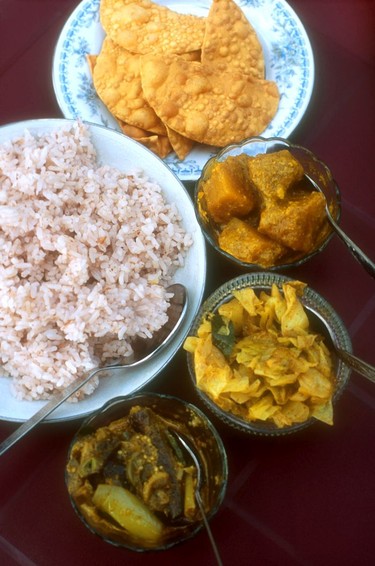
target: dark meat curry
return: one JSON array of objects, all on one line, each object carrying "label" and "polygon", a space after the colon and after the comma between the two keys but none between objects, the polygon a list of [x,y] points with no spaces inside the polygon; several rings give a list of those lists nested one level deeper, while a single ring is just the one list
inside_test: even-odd
[{"label": "dark meat curry", "polygon": [[[129,536],[145,548],[151,548],[170,536],[171,532],[201,521],[195,499],[196,469],[176,440],[172,429],[178,427],[179,432],[187,434],[182,423],[173,423],[157,414],[149,407],[133,406],[126,417],[115,420],[91,433],[82,436],[72,445],[67,469],[67,483],[71,497],[89,525],[104,536],[109,535],[119,542]],[[205,498],[204,489],[200,495]]]}]

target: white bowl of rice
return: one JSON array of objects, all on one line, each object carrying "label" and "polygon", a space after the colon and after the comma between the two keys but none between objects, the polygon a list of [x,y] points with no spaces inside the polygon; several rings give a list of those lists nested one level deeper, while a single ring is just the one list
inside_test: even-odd
[{"label": "white bowl of rice", "polygon": [[117,356],[132,356],[131,341],[136,336],[148,337],[166,322],[167,297],[165,287],[174,282],[185,283],[189,298],[189,309],[180,330],[167,348],[137,368],[114,372],[108,377],[92,379],[76,402],[66,402],[50,416],[50,420],[67,420],[91,413],[113,397],[133,393],[154,378],[171,359],[181,345],[201,304],[206,276],[206,257],[203,237],[195,216],[192,200],[181,182],[159,158],[135,141],[119,133],[101,126],[65,119],[38,119],[0,126],[0,419],[20,421],[28,419],[59,389],[63,388],[83,373]]}]

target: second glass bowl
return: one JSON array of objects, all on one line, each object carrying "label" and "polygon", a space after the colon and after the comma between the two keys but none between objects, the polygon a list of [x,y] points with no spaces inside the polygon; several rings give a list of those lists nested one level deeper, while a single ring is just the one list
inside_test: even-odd
[{"label": "second glass bowl", "polygon": [[242,269],[251,270],[266,269],[270,271],[279,270],[303,264],[311,258],[325,249],[333,235],[333,231],[328,220],[316,238],[316,245],[308,252],[291,252],[268,265],[245,261],[223,249],[219,243],[219,235],[222,231],[223,225],[214,221],[208,212],[204,189],[206,183],[216,165],[225,161],[230,157],[235,157],[244,154],[253,157],[288,150],[301,164],[305,173],[309,176],[321,187],[333,217],[338,222],[341,215],[341,201],[339,189],[333,178],[332,174],[328,167],[313,154],[310,150],[281,138],[270,138],[254,137],[245,140],[239,144],[233,144],[224,148],[206,162],[200,177],[195,184],[194,202],[197,219],[208,242],[217,252],[229,261]]},{"label": "second glass bowl", "polygon": [[[339,316],[330,304],[319,294],[307,285],[300,300],[308,316],[311,332],[320,334],[324,339],[324,343],[330,351],[333,361],[334,385],[332,400],[333,407],[344,390],[350,377],[351,371],[333,352],[332,341],[340,348],[352,352],[351,341],[347,329]],[[235,291],[252,288],[258,297],[260,292],[264,291],[269,294],[274,283],[282,293],[283,284],[294,280],[289,277],[271,272],[257,272],[242,275],[231,280],[221,286],[209,296],[202,306],[188,335],[194,337],[198,335],[198,330],[206,319],[217,311],[220,306],[232,299]],[[247,420],[218,405],[210,395],[198,387],[196,378],[194,354],[188,351],[187,356],[188,367],[193,384],[198,395],[205,405],[224,423],[242,432],[254,435],[273,436],[281,436],[297,432],[313,424],[317,420],[311,416],[306,420],[279,428],[272,422],[268,420]],[[217,386],[216,395],[220,391],[221,383],[217,377]],[[288,367],[285,373],[290,371]]]}]

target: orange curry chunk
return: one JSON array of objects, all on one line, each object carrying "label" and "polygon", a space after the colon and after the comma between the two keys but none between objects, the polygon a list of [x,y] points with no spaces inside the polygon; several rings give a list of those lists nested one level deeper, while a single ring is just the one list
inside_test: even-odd
[{"label": "orange curry chunk", "polygon": [[250,213],[256,205],[256,195],[249,183],[247,164],[248,158],[245,154],[234,157],[230,156],[224,162],[216,162],[211,171],[208,179],[204,181],[203,186],[207,212],[212,219],[218,223],[225,223],[233,217],[242,217]]},{"label": "orange curry chunk", "polygon": [[323,223],[326,218],[324,196],[317,192],[311,192],[298,198],[289,200],[283,203],[272,203],[265,207],[261,213],[260,220],[258,228],[259,232],[296,251],[308,252],[316,247],[317,239]]},{"label": "orange curry chunk", "polygon": [[283,245],[258,232],[254,227],[241,219],[233,218],[224,227],[219,236],[219,245],[221,249],[241,260],[241,261],[258,264],[264,267],[268,267],[274,265],[287,250]]},{"label": "orange curry chunk", "polygon": [[262,194],[265,200],[284,199],[289,189],[304,177],[304,169],[298,160],[293,156],[289,150],[282,150],[275,153],[261,154],[249,159],[248,164],[250,178],[254,185]]}]

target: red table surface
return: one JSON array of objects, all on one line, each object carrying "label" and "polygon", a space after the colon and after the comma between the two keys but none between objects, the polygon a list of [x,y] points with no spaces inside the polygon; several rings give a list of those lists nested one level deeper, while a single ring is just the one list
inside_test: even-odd
[{"label": "red table surface", "polygon": [[[334,427],[318,424],[291,437],[271,439],[245,436],[223,426],[210,415],[222,437],[228,454],[229,478],[227,493],[222,507],[211,523],[224,563],[229,565],[344,566],[372,564],[375,547],[374,524],[375,498],[374,474],[375,468],[374,385],[353,372],[350,383],[336,407]],[[313,47],[316,69],[314,92],[307,113],[290,138],[315,152],[331,169],[341,189],[343,205],[342,226],[369,255],[375,258],[374,105],[375,96],[374,47],[374,4],[372,0],[292,0],[291,4],[305,26]],[[43,425],[8,451],[0,460],[0,563],[5,566],[20,565],[60,566],[132,564],[136,565],[215,564],[206,533],[202,531],[193,539],[167,551],[140,554],[111,546],[89,532],[73,512],[64,483],[64,466],[70,441],[79,424],[74,422]],[[52,89],[51,69],[54,46],[64,23],[77,4],[75,0],[0,0],[0,124],[37,117],[62,117]],[[356,261],[338,238],[334,237],[324,252],[303,266],[287,273],[304,281],[330,301],[347,326],[357,355],[375,365],[375,282]],[[189,381],[184,353],[180,350],[168,368],[159,375],[148,389],[174,394],[200,405]],[[236,273],[209,255],[206,294]],[[0,422],[0,441],[16,428],[16,424]]]}]

